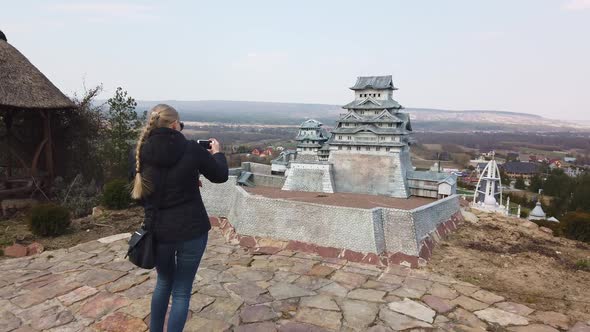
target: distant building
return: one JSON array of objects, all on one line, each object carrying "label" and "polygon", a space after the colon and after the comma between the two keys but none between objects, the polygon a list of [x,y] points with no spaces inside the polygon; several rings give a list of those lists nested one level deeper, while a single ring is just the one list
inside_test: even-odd
[{"label": "distant building", "polygon": [[551,159],[549,162],[549,168],[553,170],[554,169],[563,167],[562,166],[561,160],[557,159]]},{"label": "distant building", "polygon": [[[483,164],[485,168],[485,166],[487,163],[489,161],[484,158],[480,157],[477,159],[470,160],[469,164],[472,166],[476,167],[479,164]],[[481,168],[482,170],[484,169],[482,168]]]},{"label": "distant building", "polygon": [[482,163],[477,163],[475,166],[475,171],[478,176],[479,176],[484,169],[488,163],[489,162],[480,162]]},{"label": "distant building", "polygon": [[507,162],[502,167],[507,175],[512,179],[520,178],[529,179],[535,175],[539,173],[539,164],[531,162]]},{"label": "distant building", "polygon": [[563,160],[568,163],[575,163],[577,159],[576,157],[564,157],[564,159]]},{"label": "distant building", "polygon": [[256,156],[263,158],[268,156],[272,156],[274,153],[272,149],[270,148],[262,149],[264,148],[256,148],[252,150],[250,154]]},{"label": "distant building", "polygon": [[520,157],[519,153],[513,152],[508,152],[506,157],[507,161],[520,161]]},{"label": "distant building", "polygon": [[576,167],[570,167],[572,166],[565,168],[564,171],[565,174],[571,177],[576,177],[583,174],[584,173],[584,169]]},{"label": "distant building", "polygon": [[272,148],[269,148],[265,149],[265,150],[261,152],[260,157],[272,157],[274,154],[274,150],[273,152]]}]

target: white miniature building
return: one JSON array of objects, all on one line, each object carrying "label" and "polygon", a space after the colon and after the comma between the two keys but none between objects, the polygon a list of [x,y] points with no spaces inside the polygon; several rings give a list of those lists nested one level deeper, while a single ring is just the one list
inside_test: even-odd
[{"label": "white miniature building", "polygon": [[537,201],[535,208],[530,212],[528,219],[531,220],[545,220],[546,218],[546,214],[543,210],[540,201]]},{"label": "white miniature building", "polygon": [[[505,214],[509,214],[509,210],[506,206],[502,205],[502,185],[498,166],[492,152],[492,158],[483,169],[479,178],[473,198],[472,207],[480,210]],[[509,204],[507,201],[507,207]]]}]

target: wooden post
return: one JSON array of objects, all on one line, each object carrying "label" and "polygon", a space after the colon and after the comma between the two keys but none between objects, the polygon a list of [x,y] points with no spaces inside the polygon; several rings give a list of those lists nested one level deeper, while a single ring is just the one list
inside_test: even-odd
[{"label": "wooden post", "polygon": [[53,152],[53,148],[51,131],[50,122],[50,110],[45,110],[44,113],[44,140],[46,141],[45,148],[46,169],[48,173],[50,181],[54,178],[54,173]]},{"label": "wooden post", "polygon": [[[6,110],[8,111],[2,112],[3,120],[7,131],[6,138],[6,149],[5,153],[6,159],[6,174],[5,178],[8,180],[12,175],[13,167],[12,152],[10,151],[11,141],[11,134],[12,136],[11,130],[13,119],[13,114],[11,110]],[[4,185],[6,189],[11,189],[12,186],[10,182],[8,181],[4,181]]]}]

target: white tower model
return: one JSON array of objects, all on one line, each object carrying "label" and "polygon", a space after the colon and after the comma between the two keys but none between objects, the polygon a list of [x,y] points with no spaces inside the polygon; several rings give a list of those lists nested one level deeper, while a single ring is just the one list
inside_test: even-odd
[{"label": "white tower model", "polygon": [[[473,205],[485,210],[500,211],[505,209],[501,206],[502,200],[502,187],[499,169],[494,158],[494,154],[492,151],[492,160],[490,160],[483,170],[477,184],[473,199]],[[499,197],[499,203],[497,202]]]}]

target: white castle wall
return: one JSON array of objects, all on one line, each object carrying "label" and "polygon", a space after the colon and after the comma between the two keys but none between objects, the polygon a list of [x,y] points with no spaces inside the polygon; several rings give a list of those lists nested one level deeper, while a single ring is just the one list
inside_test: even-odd
[{"label": "white castle wall", "polygon": [[287,172],[287,177],[282,188],[283,190],[294,191],[317,192],[330,193],[334,192],[332,176],[332,165],[328,164],[310,163],[302,163],[292,162]]},{"label": "white castle wall", "polygon": [[386,154],[358,153],[353,151],[341,150],[331,150],[328,161],[333,164],[333,178],[335,186],[335,192],[342,192],[381,195],[402,198],[410,197],[406,179],[406,173],[409,163],[409,155],[407,151],[396,152],[392,151]]}]

